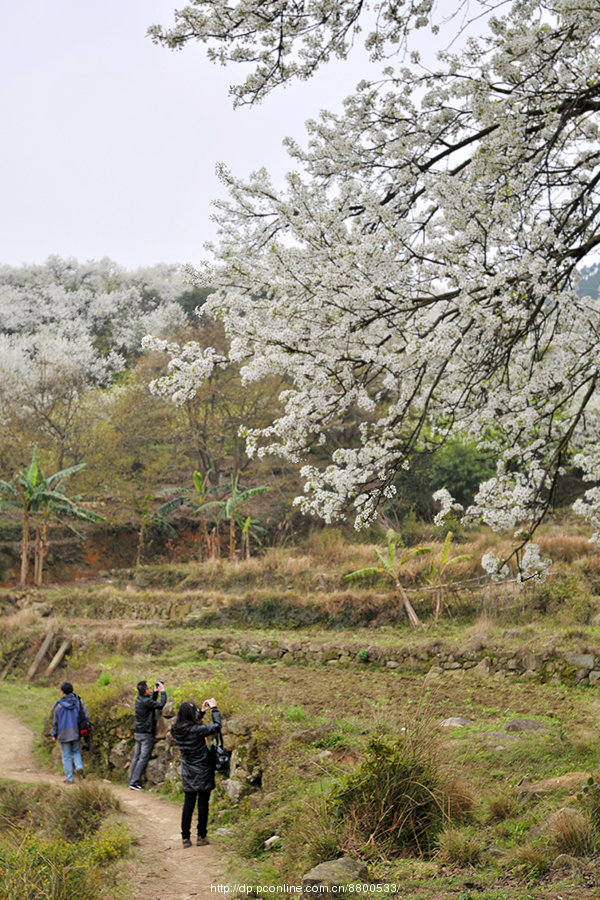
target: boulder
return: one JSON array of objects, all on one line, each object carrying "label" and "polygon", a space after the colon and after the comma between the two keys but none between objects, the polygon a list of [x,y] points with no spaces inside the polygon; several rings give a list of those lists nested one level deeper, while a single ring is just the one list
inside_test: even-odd
[{"label": "boulder", "polygon": [[368,882],[368,872],[366,866],[361,862],[345,856],[338,859],[324,862],[316,866],[302,877],[302,891],[312,897],[315,893],[336,893],[335,888],[340,886],[357,882]]},{"label": "boulder", "polygon": [[531,797],[548,795],[558,791],[571,793],[581,791],[586,784],[590,773],[577,771],[558,776],[552,777],[533,783],[526,783],[521,785],[519,789],[519,798],[524,799]]},{"label": "boulder", "polygon": [[580,871],[584,866],[582,861],[574,857],[564,853],[557,856],[552,863],[552,869],[566,869],[573,872]]},{"label": "boulder", "polygon": [[162,717],[167,718],[171,718],[175,716],[175,704],[173,700],[168,700],[162,710]]},{"label": "boulder", "polygon": [[474,674],[482,676],[486,676],[490,674],[491,663],[488,657],[483,657],[477,665],[473,668],[471,670]]},{"label": "boulder", "polygon": [[224,790],[230,800],[234,803],[239,803],[244,794],[245,790],[244,784],[242,782],[232,779],[228,779],[223,782]]},{"label": "boulder", "polygon": [[594,668],[595,659],[593,655],[588,653],[565,653],[565,660],[569,666],[571,666],[577,669],[585,669],[589,671]]},{"label": "boulder", "polygon": [[547,726],[539,721],[526,718],[515,718],[506,725],[506,732],[547,732],[548,730]]},{"label": "boulder", "polygon": [[121,740],[112,747],[109,756],[109,762],[111,766],[118,770],[123,770],[127,768],[130,763],[131,756],[126,740]]},{"label": "boulder", "polygon": [[166,762],[159,757],[150,760],[146,769],[146,776],[149,781],[156,785],[161,784],[166,780],[167,768]]},{"label": "boulder", "polygon": [[570,807],[563,807],[553,813],[546,819],[541,822],[531,830],[530,837],[533,838],[550,834],[565,821],[579,822],[584,818],[580,811]]},{"label": "boulder", "polygon": [[475,724],[473,721],[465,717],[459,716],[451,717],[446,719],[441,723],[440,727],[448,728],[455,727],[466,727]]}]

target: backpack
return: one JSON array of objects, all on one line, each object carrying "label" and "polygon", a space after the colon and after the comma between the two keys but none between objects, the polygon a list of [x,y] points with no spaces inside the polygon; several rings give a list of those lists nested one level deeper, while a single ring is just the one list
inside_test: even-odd
[{"label": "backpack", "polygon": [[231,752],[224,747],[221,729],[220,728],[216,734],[216,743],[211,746],[213,763],[215,770],[224,774],[228,773],[230,768]]},{"label": "backpack", "polygon": [[80,696],[77,697],[79,703],[78,714],[78,725],[81,741],[82,750],[90,750],[90,739],[92,728],[92,723],[84,711]]}]

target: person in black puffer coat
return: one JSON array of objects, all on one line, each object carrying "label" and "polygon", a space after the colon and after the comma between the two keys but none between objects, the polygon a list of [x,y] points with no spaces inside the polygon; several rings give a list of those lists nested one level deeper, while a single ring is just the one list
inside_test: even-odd
[{"label": "person in black puffer coat", "polygon": [[[185,796],[182,814],[181,826],[183,847],[191,847],[191,822],[197,800],[198,807],[197,845],[208,844],[207,827],[210,793],[215,786],[214,771],[214,762],[205,741],[206,736],[216,734],[221,726],[221,717],[214,697],[204,701],[200,711],[194,702],[188,701],[182,703],[179,708],[176,721],[171,730],[180,751],[181,761],[182,786]],[[205,711],[210,708],[212,712],[212,723],[203,724],[202,720]]]}]

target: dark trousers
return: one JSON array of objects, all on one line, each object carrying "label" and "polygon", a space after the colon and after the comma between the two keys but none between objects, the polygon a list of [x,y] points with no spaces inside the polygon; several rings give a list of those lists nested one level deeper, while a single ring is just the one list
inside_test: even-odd
[{"label": "dark trousers", "polygon": [[151,734],[138,733],[134,733],[135,748],[129,775],[129,784],[139,784],[151,755],[154,744],[154,736]]},{"label": "dark trousers", "polygon": [[190,839],[192,818],[197,798],[198,804],[198,820],[197,833],[198,837],[206,837],[209,807],[210,791],[201,791],[194,792],[184,792],[185,797],[182,814],[181,825],[182,840]]}]

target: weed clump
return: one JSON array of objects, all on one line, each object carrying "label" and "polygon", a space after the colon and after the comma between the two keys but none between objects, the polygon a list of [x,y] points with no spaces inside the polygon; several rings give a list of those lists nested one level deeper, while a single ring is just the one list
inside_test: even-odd
[{"label": "weed clump", "polygon": [[441,862],[451,865],[457,865],[462,867],[475,866],[481,861],[482,853],[482,847],[480,842],[470,830],[462,828],[450,827],[440,833],[438,840],[439,848],[439,858]]},{"label": "weed clump", "polygon": [[106,896],[105,887],[113,876],[112,864],[130,854],[131,839],[126,827],[110,819],[120,805],[104,786],[87,784],[62,792],[48,786],[19,785],[11,782],[0,782],[0,897],[24,900],[70,900],[75,897],[85,897],[89,900],[98,900]]},{"label": "weed clump", "polygon": [[342,830],[344,848],[349,851],[375,851],[377,855],[392,857],[415,852],[421,856],[431,853],[443,828],[452,822],[463,820],[470,810],[471,802],[465,790],[452,779],[444,769],[436,752],[436,745],[430,734],[418,733],[416,737],[404,734],[391,744],[375,735],[368,742],[364,759],[355,771],[342,779],[330,798],[330,810]]}]

